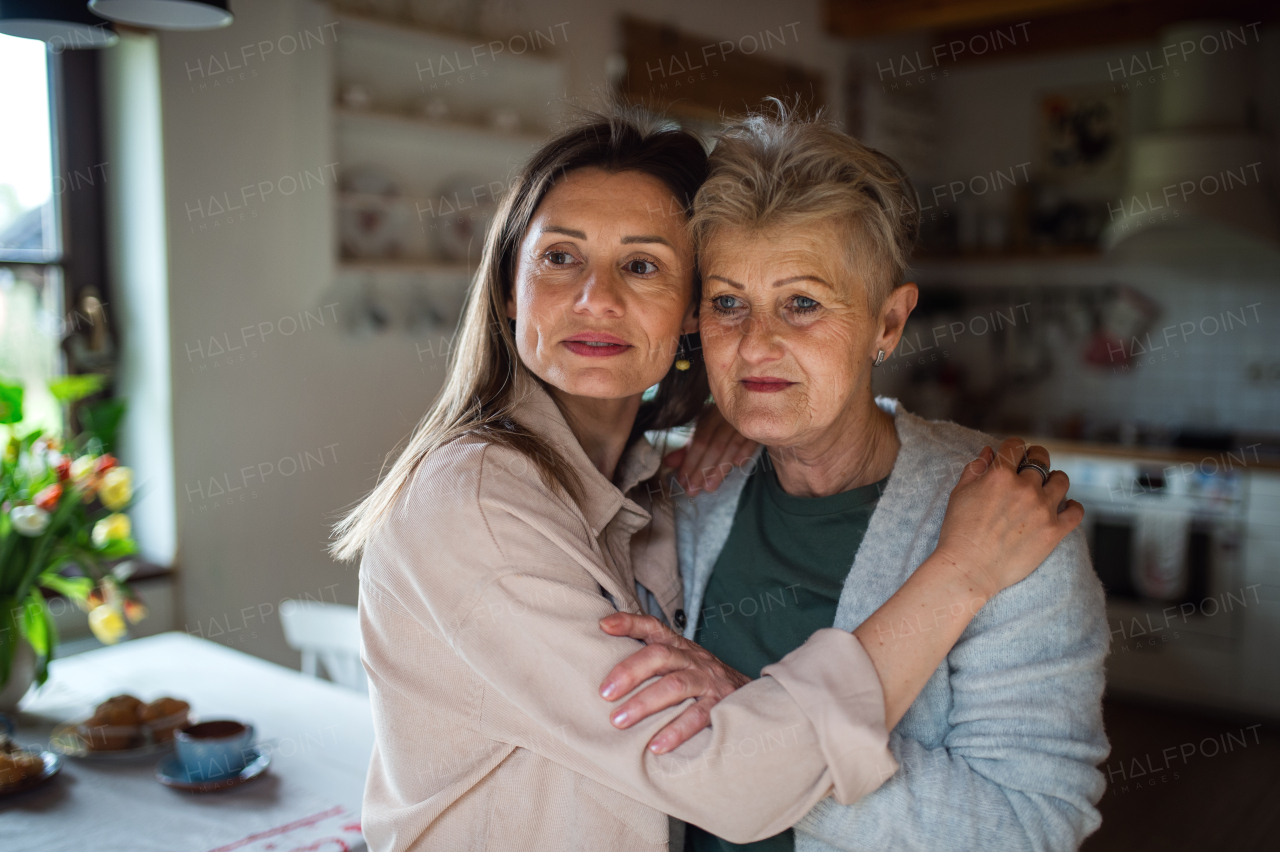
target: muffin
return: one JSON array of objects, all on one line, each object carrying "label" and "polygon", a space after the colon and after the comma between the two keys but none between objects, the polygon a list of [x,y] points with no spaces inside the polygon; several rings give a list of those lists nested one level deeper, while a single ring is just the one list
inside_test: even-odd
[{"label": "muffin", "polygon": [[139,710],[144,704],[133,695],[123,694],[111,698],[99,705],[92,716],[79,725],[77,730],[89,749],[102,751],[127,749],[138,744],[142,737],[143,732],[139,722]]},{"label": "muffin", "polygon": [[138,711],[143,703],[137,698],[128,694],[120,694],[109,699],[98,706],[93,717],[99,724],[120,726],[132,724],[136,724],[138,720]]},{"label": "muffin", "polygon": [[190,706],[187,702],[170,697],[161,697],[138,708],[138,720],[149,729],[154,742],[163,743],[172,741],[175,731],[188,723]]}]

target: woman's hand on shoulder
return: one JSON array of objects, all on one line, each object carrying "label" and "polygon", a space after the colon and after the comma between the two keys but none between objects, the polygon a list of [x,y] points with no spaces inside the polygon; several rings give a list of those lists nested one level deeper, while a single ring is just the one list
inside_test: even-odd
[{"label": "woman's hand on shoulder", "polygon": [[702,491],[715,491],[733,469],[746,463],[754,454],[758,446],[756,442],[744,437],[726,420],[714,404],[707,407],[699,417],[690,444],[669,454],[664,459],[664,465],[675,470],[676,481],[691,497]]},{"label": "woman's hand on shoulder", "polygon": [[1064,472],[1053,470],[1046,481],[1035,468],[1018,469],[1025,458],[1050,468],[1049,452],[1042,446],[1027,446],[1023,440],[1010,437],[995,451],[988,447],[966,467],[950,496],[936,552],[955,564],[988,597],[1026,578],[1045,560],[1053,549],[1083,520],[1083,507],[1075,500],[1065,500],[1070,481]]},{"label": "woman's hand on shoulder", "polygon": [[613,668],[601,684],[601,696],[614,702],[654,676],[659,678],[610,713],[614,727],[625,729],[654,714],[693,698],[694,702],[650,740],[648,748],[656,754],[667,754],[709,725],[711,709],[723,698],[750,682],[749,678],[726,665],[704,648],[682,637],[652,616],[618,612],[601,619],[600,626],[608,634],[642,640],[646,645]]}]

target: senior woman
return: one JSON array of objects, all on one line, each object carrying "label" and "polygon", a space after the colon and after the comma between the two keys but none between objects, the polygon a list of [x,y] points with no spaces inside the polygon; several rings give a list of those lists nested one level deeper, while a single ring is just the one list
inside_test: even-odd
[{"label": "senior woman", "polygon": [[[521,172],[489,233],[443,390],[386,476],[343,523],[334,551],[340,558],[360,554],[362,659],[369,675],[375,739],[361,822],[372,850],[666,850],[669,813],[742,841],[771,837],[830,794],[846,805],[870,791],[897,767],[887,749],[887,731],[972,616],[967,604],[1020,580],[1081,520],[1078,504],[1059,514],[1065,480],[1044,491],[1014,471],[1024,445],[1007,441],[999,458],[979,447],[951,497],[950,528],[909,585],[886,602],[879,615],[887,621],[930,607],[959,607],[957,617],[926,642],[876,643],[866,634],[827,629],[712,710],[713,727],[673,751],[651,737],[682,712],[676,707],[619,734],[597,710],[599,680],[637,647],[631,639],[606,635],[597,624],[610,613],[655,612],[677,624],[683,615],[671,508],[649,489],[660,458],[643,433],[687,422],[702,409],[708,393],[703,368],[675,355],[681,332],[692,332],[698,293],[686,211],[706,172],[706,156],[698,140],[682,131],[601,120],[568,130],[539,150]],[[974,530],[986,538],[980,550],[968,542]]]},{"label": "senior woman", "polygon": [[[679,556],[693,646],[640,616],[615,615],[603,624],[608,633],[647,636],[652,644],[616,668],[606,682],[625,690],[655,675],[668,675],[626,702],[627,724],[690,697],[711,706],[735,676],[712,659],[754,677],[823,628],[856,629],[909,579],[939,538],[948,494],[968,459],[991,439],[955,424],[923,421],[892,400],[872,398],[872,372],[893,349],[918,296],[915,284],[900,284],[919,219],[909,183],[896,163],[824,124],[792,121],[755,116],[722,135],[711,157],[711,174],[697,196],[693,221],[704,285],[700,318],[701,341],[714,399],[729,425],[768,449],[711,492],[682,500],[678,509]],[[889,745],[902,768],[878,790],[850,806],[824,799],[789,832],[740,848],[693,826],[688,847],[699,852],[737,848],[781,850],[1071,850],[1101,823],[1095,806],[1105,785],[1096,765],[1108,754],[1100,707],[1107,641],[1102,590],[1090,564],[1082,532],[1074,531],[1030,577],[998,594],[978,613],[893,731]],[[947,620],[944,610],[876,627],[877,642],[915,641]]]}]

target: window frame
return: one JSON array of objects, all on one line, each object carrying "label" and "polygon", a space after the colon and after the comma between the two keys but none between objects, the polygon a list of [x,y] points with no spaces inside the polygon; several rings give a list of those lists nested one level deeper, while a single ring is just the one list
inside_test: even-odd
[{"label": "window frame", "polygon": [[[94,323],[81,308],[84,296],[95,292],[105,308],[102,316],[111,345],[118,353],[120,344],[110,319],[111,296],[106,268],[104,210],[104,188],[109,166],[103,161],[102,114],[98,49],[52,51],[46,48],[49,96],[50,136],[54,185],[58,251],[55,257],[45,260],[0,258],[0,266],[16,270],[24,268],[57,269],[61,291],[59,328],[67,329],[59,343],[62,375],[88,372],[76,364],[69,347],[75,333]],[[101,393],[72,407],[70,428],[74,427],[79,405],[113,395],[110,381]]]}]

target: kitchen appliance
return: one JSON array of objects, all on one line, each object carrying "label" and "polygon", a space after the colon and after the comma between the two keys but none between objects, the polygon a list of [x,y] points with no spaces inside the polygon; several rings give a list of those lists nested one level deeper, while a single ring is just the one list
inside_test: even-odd
[{"label": "kitchen appliance", "polygon": [[1158,610],[1170,604],[1196,603],[1211,595],[1222,593],[1239,580],[1238,550],[1243,530],[1245,489],[1242,471],[1230,469],[1214,455],[1201,462],[1163,462],[1077,456],[1054,460],[1071,478],[1071,496],[1086,506],[1086,528],[1095,567],[1112,603],[1124,601]]},{"label": "kitchen appliance", "polygon": [[1277,626],[1274,589],[1259,581],[1245,556],[1257,549],[1258,488],[1272,476],[1230,451],[1203,454],[1172,450],[1168,461],[1055,452],[1053,463],[1071,478],[1070,496],[1085,506],[1085,528],[1095,569],[1104,586],[1111,646],[1107,664],[1107,692],[1205,707],[1271,712],[1280,709],[1280,688],[1271,683],[1275,654],[1260,647]]}]

